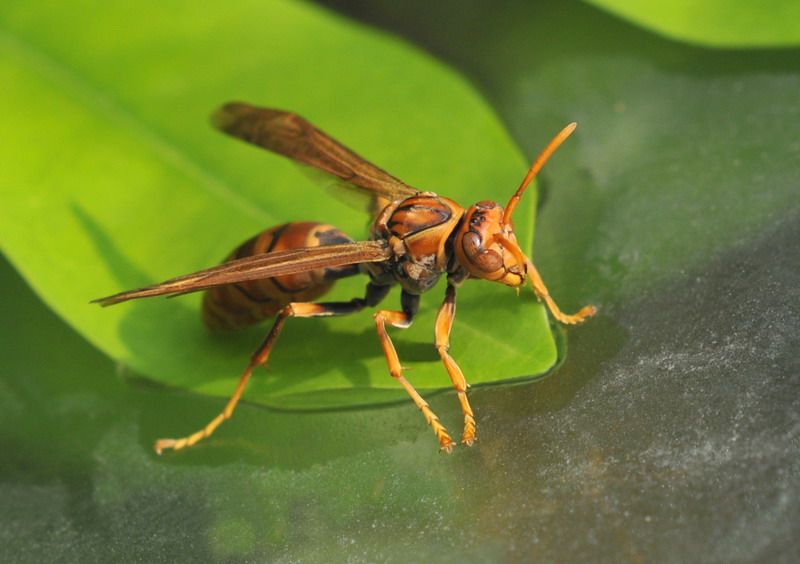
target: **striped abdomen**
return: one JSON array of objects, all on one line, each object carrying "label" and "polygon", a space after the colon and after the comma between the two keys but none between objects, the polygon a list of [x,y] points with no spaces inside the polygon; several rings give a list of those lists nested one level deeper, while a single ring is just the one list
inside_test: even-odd
[{"label": "striped abdomen", "polygon": [[[357,265],[342,266],[242,282],[213,288],[205,292],[202,307],[203,320],[207,327],[214,331],[223,331],[251,325],[275,315],[290,302],[313,301],[328,292],[337,279],[357,274],[359,270]],[[226,261],[249,256],[295,248],[314,247],[351,242],[351,238],[334,226],[311,222],[294,222],[271,228],[244,243],[227,257]]]}]

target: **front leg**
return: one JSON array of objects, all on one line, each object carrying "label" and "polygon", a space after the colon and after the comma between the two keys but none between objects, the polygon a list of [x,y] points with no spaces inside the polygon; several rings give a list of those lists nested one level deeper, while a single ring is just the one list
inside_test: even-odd
[{"label": "front leg", "polygon": [[385,328],[386,324],[398,328],[409,328],[417,312],[419,303],[419,295],[412,294],[402,291],[401,300],[402,311],[395,311],[381,310],[373,314],[377,330],[389,368],[391,376],[398,380],[411,397],[431,427],[440,443],[442,449],[450,452],[455,444],[438,418],[432,411],[427,403],[402,375],[403,368],[400,363],[396,350]]},{"label": "front leg", "polygon": [[456,287],[449,279],[444,301],[439,310],[436,321],[435,330],[436,348],[457,392],[464,416],[463,442],[470,447],[476,439],[475,434],[475,418],[466,394],[468,385],[460,368],[448,352],[450,344],[449,337],[455,315]]},{"label": "front leg", "polygon": [[526,263],[527,274],[530,278],[533,289],[539,300],[544,300],[552,315],[558,321],[565,324],[575,324],[583,322],[587,318],[593,316],[597,312],[597,308],[591,305],[585,306],[575,314],[570,315],[562,313],[550,295],[541,277],[532,262],[528,261]]}]

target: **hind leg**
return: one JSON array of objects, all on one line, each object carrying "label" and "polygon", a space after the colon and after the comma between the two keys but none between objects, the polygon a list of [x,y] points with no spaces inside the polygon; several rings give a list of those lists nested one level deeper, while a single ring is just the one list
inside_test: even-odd
[{"label": "hind leg", "polygon": [[389,286],[378,286],[371,283],[367,286],[366,298],[356,298],[348,302],[338,302],[318,303],[308,302],[290,303],[280,311],[270,331],[258,349],[254,352],[248,365],[245,369],[234,392],[222,412],[202,429],[188,436],[177,439],[159,439],[153,447],[159,455],[165,449],[172,449],[177,450],[193,445],[202,439],[209,437],[220,424],[231,417],[251,376],[254,369],[261,365],[266,365],[272,350],[283,328],[285,321],[290,317],[319,317],[342,316],[357,313],[369,306],[377,305],[385,296],[390,288]]}]

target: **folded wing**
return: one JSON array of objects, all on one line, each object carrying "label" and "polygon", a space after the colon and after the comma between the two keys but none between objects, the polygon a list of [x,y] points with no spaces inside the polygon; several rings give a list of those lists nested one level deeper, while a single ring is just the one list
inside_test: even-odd
[{"label": "folded wing", "polygon": [[391,256],[391,251],[384,241],[365,241],[317,247],[292,249],[241,258],[224,263],[218,266],[168,280],[158,284],[124,292],[92,301],[105,307],[129,300],[162,295],[175,296],[207,289],[216,286],[251,280],[291,274],[329,267],[385,261]]},{"label": "folded wing", "polygon": [[323,186],[336,188],[332,192],[345,192],[344,199],[352,201],[345,193],[350,190],[361,192],[373,201],[379,198],[389,201],[407,198],[420,192],[372,164],[323,132],[298,115],[280,110],[261,108],[242,103],[233,102],[221,107],[212,117],[212,123],[223,132],[282,155],[334,177],[330,183],[322,182]]}]

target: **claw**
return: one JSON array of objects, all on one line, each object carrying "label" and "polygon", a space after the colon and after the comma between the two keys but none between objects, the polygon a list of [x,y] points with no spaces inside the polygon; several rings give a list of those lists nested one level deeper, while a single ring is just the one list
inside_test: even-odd
[{"label": "claw", "polygon": [[177,442],[175,439],[160,439],[155,442],[154,449],[158,455],[162,455],[163,450],[167,449],[174,448]]},{"label": "claw", "polygon": [[442,445],[440,449],[440,452],[444,451],[448,453],[448,454],[452,453],[453,449],[456,445],[456,443],[452,441],[448,442],[450,443],[442,444]]}]

